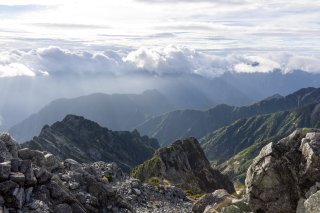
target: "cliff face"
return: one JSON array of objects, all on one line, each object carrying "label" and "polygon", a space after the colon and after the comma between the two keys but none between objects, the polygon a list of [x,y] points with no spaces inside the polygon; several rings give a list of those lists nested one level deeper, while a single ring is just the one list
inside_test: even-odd
[{"label": "cliff face", "polygon": [[274,144],[270,143],[262,149],[259,155],[254,159],[253,163],[248,170],[246,180],[247,191],[250,205],[254,212],[313,212],[317,212],[316,209],[319,209],[319,205],[315,200],[319,199],[319,189],[320,175],[319,171],[320,165],[320,129],[299,129],[287,137]]},{"label": "cliff face", "polygon": [[168,181],[172,184],[195,193],[212,192],[217,189],[225,189],[229,192],[234,192],[233,184],[224,176],[219,171],[211,169],[210,164],[205,155],[198,142],[195,138],[188,138],[184,140],[179,140],[167,147],[158,150],[152,158],[152,159],[137,167],[132,172],[133,176],[143,181],[147,181],[152,178],[156,177]]},{"label": "cliff face", "polygon": [[38,137],[34,137],[31,141],[22,144],[22,147],[44,151],[48,151],[62,159],[72,158],[80,162],[93,162],[98,161],[111,162],[115,162],[122,168],[128,171],[133,167],[143,162],[151,157],[156,149],[159,147],[158,143],[155,139],[151,139],[145,136],[142,137],[137,131],[130,132],[126,131],[112,131],[106,128],[101,127],[97,123],[87,120],[80,116],[68,115],[61,122],[57,122],[51,126],[45,126]]}]

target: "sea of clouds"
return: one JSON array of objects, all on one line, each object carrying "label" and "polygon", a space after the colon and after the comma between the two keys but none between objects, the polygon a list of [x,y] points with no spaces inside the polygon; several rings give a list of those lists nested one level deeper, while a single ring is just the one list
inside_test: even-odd
[{"label": "sea of clouds", "polygon": [[244,72],[248,73],[261,72],[271,72],[275,70],[280,70],[285,74],[296,70],[300,70],[313,73],[320,72],[320,56],[298,55],[284,52],[276,53],[266,53],[258,55],[233,54],[223,55],[216,55],[184,47],[170,45],[165,47],[141,48],[131,51],[101,51],[97,52],[81,51],[73,51],[53,46],[28,50],[20,50],[0,52],[0,77],[31,76],[29,77],[44,76],[60,77],[67,76],[92,76],[96,75],[119,76],[130,74],[142,74],[144,73],[158,76],[184,74],[194,74],[210,78],[218,76],[226,72]]}]

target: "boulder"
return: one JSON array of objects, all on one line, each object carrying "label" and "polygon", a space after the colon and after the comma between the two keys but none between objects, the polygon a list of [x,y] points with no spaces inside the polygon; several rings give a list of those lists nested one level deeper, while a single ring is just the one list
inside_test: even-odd
[{"label": "boulder", "polygon": [[254,160],[247,173],[246,182],[247,192],[250,206],[254,212],[280,212],[296,212],[299,203],[304,202],[301,200],[306,199],[306,195],[311,187],[320,181],[320,174],[319,170],[320,166],[320,134],[319,130],[313,129],[311,133],[306,133],[306,130],[298,129],[289,136],[276,143],[271,143],[264,147],[259,154]]},{"label": "boulder", "polygon": [[[7,133],[4,133],[0,134],[0,156],[2,157],[3,154],[8,157],[3,160],[9,160],[12,158],[17,158],[18,156],[17,152],[18,148],[18,145],[14,139]],[[4,148],[3,145],[5,146],[5,149],[2,148]]]},{"label": "boulder", "polygon": [[213,210],[214,208],[217,210],[222,208],[218,208],[218,204],[219,206],[222,202],[224,203],[229,202],[227,203],[231,203],[230,195],[226,190],[220,189],[222,190],[216,190],[215,192],[208,194],[203,195],[193,206],[192,208],[192,212],[197,213],[202,213],[206,211],[209,212],[209,209]]},{"label": "boulder", "polygon": [[19,184],[20,185],[24,185],[25,179],[25,175],[23,173],[19,172],[14,172],[16,173],[10,173],[10,180],[11,180]]},{"label": "boulder", "polygon": [[55,213],[72,213],[72,209],[68,204],[64,203],[62,204],[60,204],[56,205],[54,209]]},{"label": "boulder", "polygon": [[9,177],[11,170],[11,163],[9,162],[2,162],[4,163],[0,163],[0,180],[7,180]]}]

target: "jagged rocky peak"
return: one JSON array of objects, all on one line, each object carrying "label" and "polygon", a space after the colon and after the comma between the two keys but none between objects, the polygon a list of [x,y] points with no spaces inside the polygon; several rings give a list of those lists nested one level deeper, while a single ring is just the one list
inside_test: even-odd
[{"label": "jagged rocky peak", "polygon": [[115,162],[123,169],[127,171],[139,164],[150,158],[159,146],[157,140],[145,136],[141,136],[135,129],[133,132],[125,131],[113,131],[103,127],[92,121],[88,120],[81,116],[71,115],[67,115],[61,122],[57,122],[50,126],[44,126],[39,136],[23,144],[22,147],[44,151],[48,151],[62,159],[72,158],[82,163],[101,161],[108,162]]},{"label": "jagged rocky peak", "polygon": [[132,173],[134,177],[147,182],[155,178],[165,181],[168,181],[173,184],[195,194],[199,193],[212,192],[217,189],[225,189],[230,193],[234,192],[234,188],[232,182],[229,181],[227,177],[223,175],[218,171],[211,168],[210,164],[198,142],[195,138],[188,138],[183,140],[179,140],[167,147],[159,149],[150,160],[135,168]]},{"label": "jagged rocky peak", "polygon": [[320,174],[319,170],[320,166],[320,129],[298,129],[289,136],[276,143],[271,143],[265,146],[254,160],[247,173],[246,182],[247,192],[250,206],[254,212],[272,212],[276,213],[285,212],[320,212],[319,204],[320,198]]}]

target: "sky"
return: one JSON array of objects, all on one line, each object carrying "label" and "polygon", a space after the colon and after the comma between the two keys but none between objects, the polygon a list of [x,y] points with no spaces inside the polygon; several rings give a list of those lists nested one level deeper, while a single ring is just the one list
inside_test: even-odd
[{"label": "sky", "polygon": [[79,72],[116,74],[130,72],[135,69],[145,69],[157,74],[183,72],[190,72],[204,76],[216,76],[226,71],[247,72],[269,72],[275,69],[281,69],[285,73],[296,69],[300,69],[311,72],[319,72],[320,44],[320,0],[178,0],[127,0],[109,1],[93,0],[89,1],[63,0],[0,0],[0,77],[35,76],[65,75],[75,74]]},{"label": "sky", "polygon": [[[226,72],[261,73],[280,71],[285,74],[298,70],[320,74],[320,0],[116,0],[0,0],[0,96],[4,101],[0,101],[0,125],[9,126],[30,114],[35,112],[54,99],[64,97],[73,97],[94,92],[119,93],[137,92],[152,88],[153,83],[162,77],[174,76],[195,75],[205,78],[212,79]],[[131,78],[137,74],[154,78],[148,83],[150,79]]]}]

